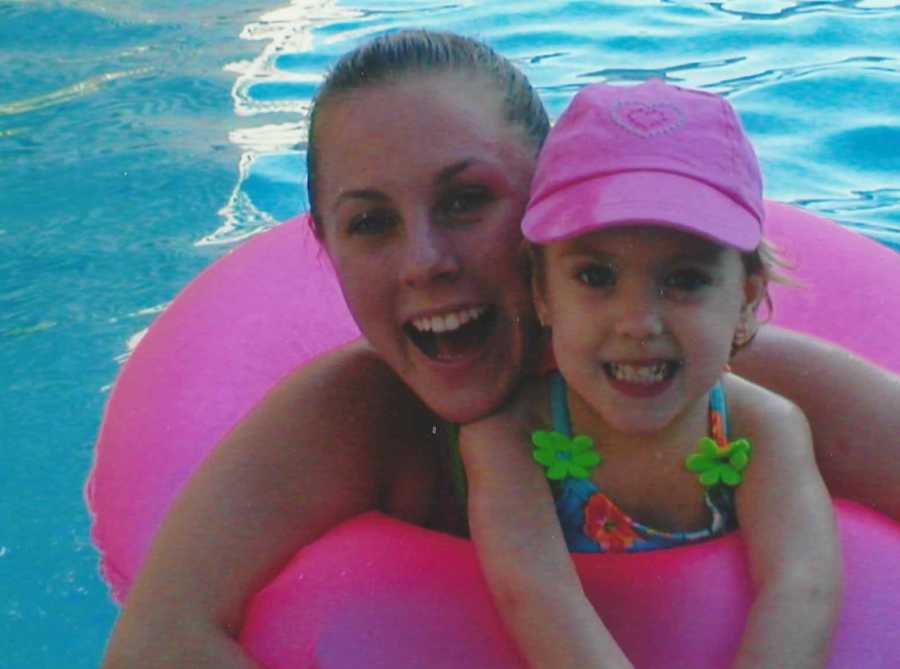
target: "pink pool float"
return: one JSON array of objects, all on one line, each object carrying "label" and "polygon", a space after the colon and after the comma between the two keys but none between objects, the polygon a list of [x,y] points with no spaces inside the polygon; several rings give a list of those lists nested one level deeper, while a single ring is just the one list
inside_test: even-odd
[{"label": "pink pool float", "polygon": [[[165,512],[188,478],[229,429],[284,375],[321,353],[358,336],[326,256],[300,216],[255,237],[219,260],[188,285],[151,327],[123,369],[109,400],[87,489],[88,502],[94,516],[93,537],[102,557],[102,569],[117,601],[125,598]],[[485,669],[524,667],[494,610],[470,542],[413,526],[373,512],[349,521],[298,552],[281,573],[252,599],[240,641],[265,667],[338,669],[415,667]],[[752,593],[739,533],[704,543],[656,552],[622,555],[575,555],[575,561],[589,597],[636,667],[725,667],[736,649]],[[900,254],[824,219],[778,203],[768,203],[766,232],[796,267],[792,274],[801,286],[773,285],[774,323],[833,341],[900,374]],[[900,668],[900,525],[856,504],[836,502],[844,558],[845,600],[835,638],[830,668]]]}]

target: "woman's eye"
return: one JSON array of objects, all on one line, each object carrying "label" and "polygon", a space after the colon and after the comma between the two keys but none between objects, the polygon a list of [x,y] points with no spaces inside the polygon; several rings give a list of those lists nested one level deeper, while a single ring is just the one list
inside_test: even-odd
[{"label": "woman's eye", "polygon": [[442,212],[452,216],[464,215],[473,213],[489,202],[492,198],[490,190],[483,187],[468,187],[450,193],[443,197],[439,203],[439,208]]},{"label": "woman's eye", "polygon": [[587,286],[595,288],[603,288],[612,287],[615,283],[616,276],[613,268],[601,265],[593,265],[582,268],[576,273],[577,279]]},{"label": "woman's eye", "polygon": [[374,210],[365,212],[352,218],[347,227],[349,234],[354,235],[376,235],[387,231],[395,223],[395,217],[390,211],[382,210]]},{"label": "woman's eye", "polygon": [[666,290],[672,290],[687,293],[694,293],[712,284],[712,277],[706,272],[696,269],[680,269],[672,272],[665,276],[663,282],[663,288]]}]

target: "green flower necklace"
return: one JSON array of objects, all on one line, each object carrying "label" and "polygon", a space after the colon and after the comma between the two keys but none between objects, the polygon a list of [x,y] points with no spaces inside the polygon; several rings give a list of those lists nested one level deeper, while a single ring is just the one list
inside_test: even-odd
[{"label": "green flower necklace", "polygon": [[534,446],[533,455],[534,460],[546,468],[546,475],[549,480],[559,481],[569,477],[579,479],[585,479],[589,477],[592,469],[602,463],[602,457],[596,450],[594,442],[590,437],[583,435],[576,435],[573,439],[557,431],[549,431],[539,430],[532,433],[531,439]]},{"label": "green flower necklace", "polygon": [[[744,471],[749,463],[752,449],[749,440],[742,438],[729,442],[726,437],[724,410],[724,396],[720,388],[717,394],[710,396],[709,419],[710,436],[701,438],[694,452],[685,458],[685,465],[688,470],[697,474],[701,485],[707,489],[721,484],[734,488],[742,483]],[[546,469],[545,476],[552,481],[589,478],[593,469],[602,463],[603,458],[597,451],[593,439],[585,435],[570,437],[560,431],[536,430],[531,435],[534,460]],[[565,425],[567,432],[571,432],[571,423],[565,398],[565,385],[561,377],[553,377],[559,379],[558,385],[552,386],[552,403],[555,425]]]},{"label": "green flower necklace", "polygon": [[[699,483],[706,488],[721,484],[736,488],[743,481],[743,473],[750,461],[752,449],[750,442],[744,438],[728,442],[721,433],[718,420],[712,420],[714,437],[706,436],[701,438],[694,452],[685,458],[685,465],[688,470],[698,474]],[[597,452],[594,440],[585,435],[577,435],[571,438],[557,431],[538,430],[532,433],[531,439],[534,446],[533,459],[546,468],[547,479],[558,481],[568,478],[587,479],[594,468],[602,463],[603,457]]]},{"label": "green flower necklace", "polygon": [[[602,463],[603,459],[591,438],[585,435],[577,435],[571,438],[557,431],[538,430],[532,433],[531,439],[534,446],[533,459],[546,468],[546,478],[557,482],[567,478],[587,479],[594,468]],[[686,458],[685,465],[688,470],[698,474],[698,481],[706,488],[721,484],[736,488],[743,481],[743,473],[749,463],[752,449],[749,441],[743,438],[721,445],[709,436],[705,436],[699,442],[695,451]]]},{"label": "green flower necklace", "polygon": [[700,440],[694,453],[688,456],[685,461],[686,468],[690,471],[698,474],[698,479],[703,486],[709,488],[720,483],[733,487],[739,486],[743,479],[743,473],[749,463],[752,449],[749,440],[741,438],[731,442],[720,443],[709,437],[705,437]]}]

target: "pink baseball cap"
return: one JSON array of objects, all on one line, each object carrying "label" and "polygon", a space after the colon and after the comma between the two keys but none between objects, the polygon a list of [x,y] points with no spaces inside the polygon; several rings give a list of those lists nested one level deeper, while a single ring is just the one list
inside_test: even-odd
[{"label": "pink baseball cap", "polygon": [[551,130],[540,154],[522,227],[525,238],[536,243],[559,241],[607,227],[649,224],[666,226],[693,233],[742,251],[753,251],[761,241],[764,215],[761,174],[756,155],[732,106],[721,96],[669,85],[660,80],[651,80],[636,86],[591,85],[581,90]]}]

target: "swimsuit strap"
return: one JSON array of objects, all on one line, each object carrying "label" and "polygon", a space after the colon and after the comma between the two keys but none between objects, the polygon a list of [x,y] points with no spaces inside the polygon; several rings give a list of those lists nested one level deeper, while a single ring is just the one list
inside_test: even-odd
[{"label": "swimsuit strap", "polygon": [[[566,382],[560,373],[556,371],[550,377],[550,405],[553,430],[571,438],[572,434],[571,420],[568,403]],[[724,388],[721,382],[717,382],[711,389],[709,393],[709,416],[710,436],[719,444],[727,443],[728,428],[727,423],[727,400]]]},{"label": "swimsuit strap", "polygon": [[727,444],[728,427],[727,400],[723,384],[719,380],[709,392],[709,415],[710,435],[716,443],[723,446]]},{"label": "swimsuit strap", "polygon": [[550,377],[550,396],[551,418],[554,431],[558,432],[570,438],[572,437],[571,421],[567,397],[567,386],[565,380],[559,372],[555,370]]}]

